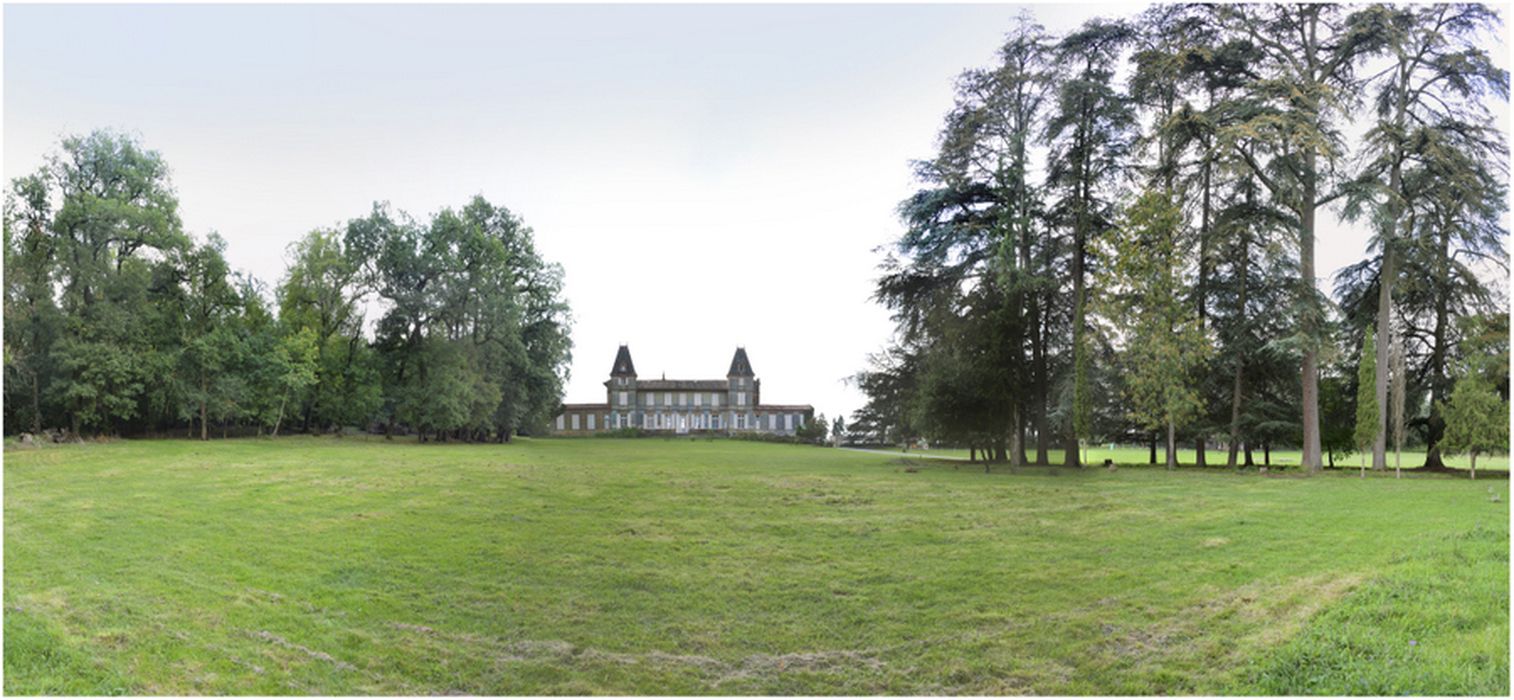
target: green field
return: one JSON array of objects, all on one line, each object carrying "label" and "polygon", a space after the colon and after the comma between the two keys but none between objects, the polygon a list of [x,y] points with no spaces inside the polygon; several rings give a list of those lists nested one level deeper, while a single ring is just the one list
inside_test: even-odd
[{"label": "green field", "polygon": [[[1119,464],[1143,465],[1149,463],[1150,452],[1148,447],[1120,445],[1112,448],[1106,445],[1089,446],[1086,451],[1086,463],[1099,465],[1107,458]],[[1480,455],[1477,462],[1477,470],[1509,471],[1508,454],[1493,455]],[[1275,466],[1298,466],[1301,461],[1301,453],[1297,450],[1272,450],[1270,463]],[[912,448],[909,453],[969,458],[970,450],[963,448],[934,448],[923,450]],[[1354,453],[1337,459],[1336,466],[1353,468],[1371,464],[1371,454]],[[1425,455],[1423,450],[1405,450],[1402,454],[1402,468],[1407,470],[1423,465]],[[1206,454],[1208,466],[1224,466],[1228,456],[1225,450],[1211,447]],[[1467,469],[1471,463],[1467,455],[1444,455],[1443,459],[1448,468]],[[1178,462],[1183,465],[1194,465],[1196,460],[1195,450],[1191,446],[1178,449]],[[1049,461],[1053,464],[1061,463],[1064,452],[1060,448],[1048,451]],[[1260,466],[1263,462],[1263,452],[1258,449],[1253,452],[1254,461]],[[1394,452],[1390,449],[1387,457],[1388,467],[1393,469],[1396,459]],[[1158,463],[1165,463],[1165,450],[1159,446],[1157,454]],[[901,448],[889,448],[902,454]]]},{"label": "green field", "polygon": [[1509,481],[1427,476],[1402,479],[1334,472],[1318,477],[1143,468],[1003,471],[823,448],[725,441],[521,440],[511,445],[424,445],[349,438],[121,442],[5,451],[4,690],[9,693],[137,694],[1050,693],[1507,694],[1509,690]]}]

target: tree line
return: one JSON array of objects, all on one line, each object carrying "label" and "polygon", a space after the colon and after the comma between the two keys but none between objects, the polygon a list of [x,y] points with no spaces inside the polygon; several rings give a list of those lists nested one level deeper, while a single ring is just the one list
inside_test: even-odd
[{"label": "tree line", "polygon": [[[1508,100],[1509,77],[1488,52],[1501,19],[1484,5],[1174,4],[1152,7],[1130,18],[1096,19],[1058,37],[1024,17],[1010,30],[992,65],[962,72],[934,154],[914,165],[921,188],[898,207],[904,233],[885,252],[875,296],[894,316],[895,336],[854,379],[869,399],[851,429],[893,441],[920,436],[972,445],[1013,464],[1046,463],[1055,448],[1076,466],[1080,446],[1093,440],[1149,442],[1154,463],[1161,443],[1172,467],[1180,443],[1193,444],[1199,466],[1216,459],[1207,450],[1223,445],[1227,466],[1249,465],[1276,445],[1302,448],[1304,468],[1317,471],[1339,454],[1363,448],[1382,469],[1389,441],[1425,446],[1427,466],[1442,467],[1442,449],[1507,449],[1507,427],[1466,419],[1506,410],[1509,391],[1506,214],[1508,150],[1488,103]],[[1332,293],[1321,289],[1315,261],[1322,213],[1372,228],[1366,257],[1335,275]]]},{"label": "tree line", "polygon": [[420,222],[383,204],[341,226],[313,230],[289,247],[287,271],[271,292],[264,283],[227,265],[224,240],[213,233],[198,241],[183,230],[167,165],[160,156],[126,135],[102,131],[65,139],[37,172],[15,179],[7,190],[4,219],[4,409],[6,432],[78,434],[275,434],[291,430],[322,432],[349,427],[418,433],[422,439],[507,440],[517,432],[542,428],[559,404],[571,350],[569,309],[562,295],[562,268],[543,259],[534,246],[532,230],[510,212],[479,197]]}]

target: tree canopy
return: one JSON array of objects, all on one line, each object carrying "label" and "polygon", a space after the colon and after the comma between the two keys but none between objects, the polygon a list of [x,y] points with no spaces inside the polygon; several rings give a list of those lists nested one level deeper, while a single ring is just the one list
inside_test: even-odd
[{"label": "tree canopy", "polygon": [[309,432],[378,425],[438,438],[507,440],[514,433],[542,429],[559,403],[571,348],[569,310],[562,296],[562,270],[537,254],[531,229],[505,208],[476,197],[459,210],[443,209],[423,224],[381,205],[340,227],[313,230],[290,246],[287,272],[270,294],[263,282],[233,271],[219,235],[188,235],[177,214],[178,202],[162,157],[125,134],[101,131],[65,140],[39,171],[12,181],[5,204],[5,411],[8,430],[119,434],[272,432],[294,425]]},{"label": "tree canopy", "polygon": [[[1049,463],[1048,446],[1059,443],[1074,465],[1080,440],[1150,442],[1153,451],[1165,431],[1169,464],[1180,440],[1193,442],[1200,465],[1210,444],[1225,445],[1230,466],[1253,464],[1252,448],[1299,447],[1310,471],[1352,449],[1357,412],[1378,467],[1390,432],[1389,413],[1402,404],[1407,441],[1428,447],[1427,465],[1438,466],[1450,369],[1468,350],[1460,318],[1507,313],[1506,138],[1490,115],[1493,101],[1508,101],[1508,76],[1485,49],[1500,19],[1483,5],[1177,5],[1156,6],[1128,18],[1095,19],[1058,37],[1023,19],[1010,28],[995,65],[964,71],[933,156],[915,165],[922,188],[899,206],[905,231],[886,252],[876,296],[891,312],[899,330],[874,367],[858,376],[869,403],[859,415],[875,437],[919,434],[981,448],[1012,463]],[[1340,271],[1330,296],[1316,285],[1317,218],[1328,213],[1368,225],[1374,234],[1365,259]],[[1357,359],[1370,329],[1372,358]],[[1402,345],[1402,372],[1389,355]],[[1389,394],[1390,373],[1402,387]]]}]

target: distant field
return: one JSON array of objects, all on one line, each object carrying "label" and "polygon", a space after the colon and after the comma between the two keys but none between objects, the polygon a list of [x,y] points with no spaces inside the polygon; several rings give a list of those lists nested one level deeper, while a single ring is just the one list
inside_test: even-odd
[{"label": "distant field", "polygon": [[[1106,445],[1089,447],[1086,454],[1089,464],[1101,464],[1107,457],[1118,464],[1147,465],[1150,456],[1149,447],[1117,446],[1111,449]],[[1477,467],[1479,471],[1484,469],[1506,471],[1509,467],[1508,454],[1478,456]],[[1302,454],[1297,450],[1272,450],[1271,463],[1277,466],[1296,466],[1300,464]],[[970,457],[970,450],[952,448],[921,450],[911,448],[908,452],[966,458]],[[1424,451],[1405,450],[1402,454],[1402,469],[1410,469],[1424,464]],[[1358,467],[1364,462],[1370,467],[1370,455],[1353,454],[1337,459],[1336,466]],[[1226,450],[1210,448],[1206,455],[1209,466],[1224,465],[1228,456]],[[1442,458],[1448,467],[1467,469],[1471,460],[1465,455],[1447,455]],[[1178,449],[1179,464],[1191,466],[1196,463],[1196,451],[1191,447]],[[1063,449],[1049,450],[1052,464],[1061,463],[1064,453]],[[1259,449],[1252,452],[1256,464],[1263,464],[1263,452]],[[1395,454],[1390,450],[1387,464],[1391,470],[1395,464]],[[1158,463],[1165,463],[1165,451],[1158,446]],[[892,450],[902,452],[898,447]]]},{"label": "distant field", "polygon": [[356,438],[127,442],[5,451],[4,691],[13,694],[839,694],[1507,694],[1509,690],[1509,483],[1417,474],[1402,480],[1334,472],[1315,478],[1215,471],[1029,469],[988,474],[959,464],[811,447],[726,441],[522,440],[510,445],[423,445]]}]

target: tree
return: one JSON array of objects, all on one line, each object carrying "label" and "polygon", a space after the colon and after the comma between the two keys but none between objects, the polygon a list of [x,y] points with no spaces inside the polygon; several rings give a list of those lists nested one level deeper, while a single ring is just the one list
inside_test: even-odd
[{"label": "tree", "polygon": [[[1374,469],[1385,468],[1388,425],[1389,353],[1391,347],[1393,291],[1398,281],[1399,258],[1411,252],[1403,249],[1414,228],[1414,213],[1428,193],[1404,173],[1417,167],[1417,160],[1436,157],[1427,150],[1446,142],[1434,135],[1435,130],[1476,128],[1490,119],[1481,98],[1492,93],[1508,99],[1508,73],[1496,67],[1484,45],[1498,21],[1492,10],[1479,4],[1434,4],[1408,8],[1372,7],[1371,24],[1392,63],[1375,77],[1377,119],[1363,143],[1367,164],[1347,208],[1353,219],[1370,210],[1379,233],[1373,245],[1380,251],[1376,280],[1376,329],[1383,342],[1379,344],[1374,385],[1379,416],[1377,438],[1371,449]],[[1459,179],[1477,175],[1463,171],[1442,173],[1439,178]]]},{"label": "tree", "polygon": [[1166,191],[1148,190],[1131,206],[1122,225],[1113,232],[1109,247],[1110,270],[1101,280],[1105,295],[1103,316],[1125,342],[1125,375],[1132,413],[1144,428],[1165,430],[1167,468],[1177,467],[1176,431],[1197,415],[1202,405],[1194,383],[1194,373],[1210,354],[1210,344],[1193,307],[1187,303],[1187,290],[1181,280],[1185,277],[1187,250],[1180,239],[1180,211]]},{"label": "tree", "polygon": [[[57,290],[57,307],[62,317],[55,340],[49,345],[47,363],[55,369],[45,401],[56,404],[61,422],[74,431],[119,432],[131,422],[146,423],[154,416],[174,412],[176,384],[155,380],[171,376],[179,348],[174,321],[168,315],[178,274],[173,265],[190,248],[177,214],[177,202],[161,155],[142,148],[131,136],[101,130],[85,136],[66,137],[37,176],[15,189],[23,194],[28,219],[48,238],[46,253],[55,265],[50,280]],[[40,206],[47,201],[57,201],[56,210]]]},{"label": "tree", "polygon": [[[1338,363],[1330,363],[1324,367],[1321,376],[1321,409],[1323,421],[1322,446],[1329,466],[1333,468],[1338,457],[1342,458],[1356,450],[1354,397],[1349,369]],[[1289,440],[1298,440],[1298,425],[1291,421],[1285,425]]]},{"label": "tree", "polygon": [[57,243],[50,229],[51,217],[48,185],[40,174],[17,179],[6,195],[4,225],[4,268],[5,272],[4,323],[5,400],[6,426],[26,425],[35,434],[54,422],[44,403],[44,397],[51,394],[51,382],[57,371],[51,360],[51,352],[62,330],[63,318],[55,302],[51,280],[57,264],[54,256]]},{"label": "tree", "polygon": [[1446,421],[1444,441],[1448,450],[1468,453],[1470,457],[1469,477],[1475,479],[1476,459],[1480,453],[1497,450],[1508,451],[1509,404],[1501,399],[1491,384],[1479,373],[1469,370],[1457,381],[1449,402],[1440,410]]},{"label": "tree", "polygon": [[[1223,186],[1222,153],[1215,143],[1216,108],[1222,96],[1236,84],[1234,56],[1220,42],[1219,28],[1212,14],[1197,4],[1168,4],[1149,7],[1138,19],[1137,47],[1130,60],[1136,65],[1130,80],[1130,95],[1149,125],[1138,140],[1143,155],[1148,155],[1147,176],[1148,187],[1168,190],[1177,201],[1194,203],[1182,208],[1183,225],[1196,239],[1195,281],[1188,289],[1188,299],[1194,306],[1200,328],[1207,327],[1213,310],[1216,195]],[[1224,388],[1214,381],[1199,384],[1200,399],[1205,405],[1195,419],[1195,462],[1200,467],[1207,464],[1207,434],[1213,430],[1217,418],[1218,394]]]},{"label": "tree", "polygon": [[[940,134],[938,154],[916,165],[916,174],[925,187],[900,205],[900,216],[907,228],[884,265],[885,275],[878,282],[876,298],[894,311],[900,342],[921,359],[918,370],[934,368],[937,388],[952,380],[948,367],[974,372],[972,428],[956,423],[966,413],[948,415],[917,406],[899,406],[900,411],[932,415],[931,430],[955,434],[969,432],[1012,461],[1024,461],[1026,433],[1036,433],[1038,460],[1045,462],[1050,433],[1047,426],[1052,380],[1051,327],[1056,285],[1053,269],[1054,244],[1041,224],[1039,189],[1032,184],[1032,152],[1048,87],[1045,38],[1040,27],[1022,18],[1010,34],[993,69],[965,71],[958,81],[956,101]],[[966,366],[953,360],[962,353],[941,340],[971,328],[974,358]],[[920,400],[953,398],[940,391],[916,394]]]},{"label": "tree", "polygon": [[1092,423],[1091,349],[1087,326],[1088,298],[1086,278],[1090,268],[1089,246],[1113,227],[1114,213],[1113,199],[1124,172],[1134,118],[1129,100],[1115,89],[1113,65],[1133,33],[1127,24],[1095,19],[1062,39],[1054,50],[1054,61],[1063,68],[1057,77],[1055,104],[1046,126],[1046,139],[1051,148],[1048,165],[1047,188],[1058,197],[1048,213],[1053,223],[1069,233],[1071,254],[1069,275],[1072,283],[1071,341],[1073,360],[1071,388],[1071,418],[1067,435],[1066,462],[1070,467],[1079,464],[1079,443],[1089,436]]},{"label": "tree", "polygon": [[[1364,456],[1368,454],[1378,442],[1381,432],[1379,407],[1374,386],[1374,379],[1377,375],[1376,366],[1377,352],[1373,333],[1369,330],[1364,336],[1357,377],[1358,381],[1354,443]],[[1363,460],[1361,475],[1365,476],[1365,460]]]},{"label": "tree", "polygon": [[837,415],[830,426],[830,436],[833,442],[837,445],[842,444],[846,436],[846,425],[842,415]]},{"label": "tree", "polygon": [[909,441],[920,434],[911,421],[910,407],[915,398],[920,355],[901,347],[893,347],[868,356],[869,368],[854,375],[851,380],[867,398],[865,405],[855,413],[850,428],[852,436],[861,436],[866,443],[892,444]]},{"label": "tree", "polygon": [[1390,354],[1391,374],[1391,393],[1392,429],[1395,452],[1395,477],[1401,479],[1402,455],[1405,427],[1405,407],[1407,391],[1407,379],[1403,343],[1400,337],[1395,336]]},{"label": "tree", "polygon": [[1246,114],[1221,132],[1221,141],[1244,160],[1251,173],[1294,218],[1299,260],[1294,316],[1296,323],[1295,343],[1301,355],[1303,466],[1312,473],[1322,469],[1319,405],[1319,351],[1325,340],[1325,306],[1315,286],[1315,222],[1317,209],[1341,197],[1344,190],[1332,186],[1332,174],[1345,149],[1336,125],[1360,89],[1354,70],[1361,59],[1375,49],[1375,38],[1361,12],[1346,14],[1338,5],[1323,4],[1240,5],[1219,6],[1220,19],[1238,36],[1249,42],[1258,52],[1245,98],[1235,108]]},{"label": "tree", "polygon": [[367,357],[360,303],[371,282],[365,278],[365,266],[370,265],[373,251],[356,249],[348,243],[341,231],[318,228],[290,246],[288,270],[276,293],[279,310],[279,322],[285,334],[296,334],[308,329],[316,350],[315,376],[308,389],[297,392],[299,412],[305,429],[330,427],[367,419],[375,409],[376,383],[364,361]]},{"label": "tree", "polygon": [[809,421],[797,427],[794,434],[800,439],[819,444],[823,443],[830,426],[823,413],[818,414]]},{"label": "tree", "polygon": [[190,414],[191,425],[196,414],[200,424],[200,439],[208,440],[208,426],[212,404],[227,404],[237,392],[232,389],[237,375],[230,371],[237,359],[238,339],[227,326],[230,316],[238,310],[240,300],[228,277],[229,269],[224,259],[225,242],[213,233],[205,244],[191,249],[175,267],[182,271],[182,295],[179,299],[183,351],[179,355],[181,370],[176,374],[184,384],[184,393],[196,411]]},{"label": "tree", "polygon": [[530,230],[507,210],[476,196],[463,210],[444,209],[423,224],[376,206],[370,216],[348,223],[346,247],[366,263],[364,276],[387,308],[376,327],[374,349],[382,367],[386,424],[391,432],[402,424],[438,439],[482,439],[491,433],[502,442],[517,431],[543,426],[559,400],[570,349],[568,308],[561,298],[561,270],[536,254]]},{"label": "tree", "polygon": [[263,423],[268,426],[271,417],[270,434],[277,438],[291,398],[300,396],[305,390],[316,382],[319,363],[319,348],[314,329],[305,327],[278,339],[268,367],[269,377],[267,384],[276,400],[267,404],[274,407],[270,414],[265,413]]}]

